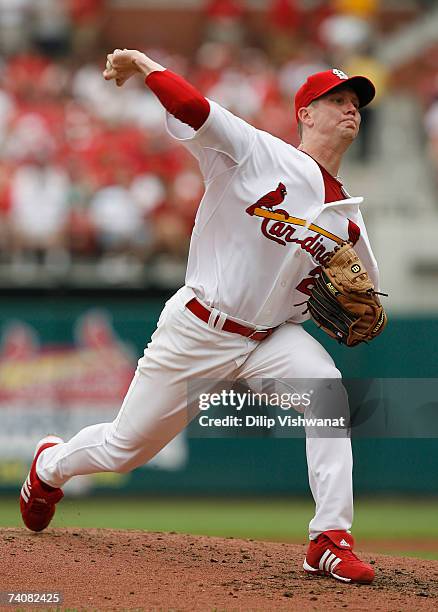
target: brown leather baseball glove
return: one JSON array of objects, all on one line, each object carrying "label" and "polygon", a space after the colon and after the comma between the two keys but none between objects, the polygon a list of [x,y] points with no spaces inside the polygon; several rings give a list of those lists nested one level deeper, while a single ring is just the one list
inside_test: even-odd
[{"label": "brown leather baseball glove", "polygon": [[387,295],[376,292],[369,276],[365,268],[350,242],[344,242],[341,246],[337,247],[329,261],[322,269],[321,275],[317,279],[307,304],[311,316],[317,325],[323,329],[327,334],[348,346],[355,346],[362,342],[367,342],[373,339],[383,331],[387,322],[386,314],[379,300],[379,295]]}]

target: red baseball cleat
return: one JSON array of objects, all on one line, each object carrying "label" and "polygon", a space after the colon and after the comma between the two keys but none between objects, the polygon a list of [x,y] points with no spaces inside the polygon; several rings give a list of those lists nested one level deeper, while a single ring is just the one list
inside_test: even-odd
[{"label": "red baseball cleat", "polygon": [[23,521],[26,527],[31,530],[37,532],[44,530],[49,524],[55,513],[55,506],[62,498],[64,494],[60,488],[54,488],[43,483],[36,474],[36,463],[38,458],[42,451],[50,447],[63,442],[62,438],[51,435],[45,437],[38,442],[30,471],[22,487],[20,497],[20,508]]},{"label": "red baseball cleat", "polygon": [[374,578],[374,569],[368,564],[363,562],[353,553],[354,541],[353,537],[348,532],[340,530],[328,530],[319,535],[316,539],[310,542],[306,556],[303,565],[304,570],[311,574],[318,574],[329,575],[343,582],[352,582],[370,584]]}]

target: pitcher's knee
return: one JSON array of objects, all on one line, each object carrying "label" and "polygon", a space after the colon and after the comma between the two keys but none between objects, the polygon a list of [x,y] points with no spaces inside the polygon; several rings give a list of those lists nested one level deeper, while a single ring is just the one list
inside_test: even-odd
[{"label": "pitcher's knee", "polygon": [[114,430],[114,423],[107,433],[103,450],[105,454],[105,461],[110,471],[118,473],[126,473],[138,467],[146,462],[145,455],[144,441],[137,439],[121,439]]},{"label": "pitcher's knee", "polygon": [[334,363],[332,364],[324,364],[324,366],[321,371],[321,375],[319,377],[323,379],[341,379],[342,375],[338,368],[336,367]]},{"label": "pitcher's knee", "polygon": [[127,473],[144,464],[147,460],[141,448],[131,448],[121,447],[112,443],[109,443],[106,448],[107,452],[107,464],[110,471],[118,473]]},{"label": "pitcher's knee", "polygon": [[133,470],[137,467],[139,467],[140,466],[135,463],[135,458],[131,457],[125,457],[121,462],[117,463],[115,469],[112,471],[123,474],[127,473]]},{"label": "pitcher's knee", "polygon": [[325,380],[342,378],[342,374],[336,366],[332,358],[327,354],[323,354],[321,358],[299,364],[294,364],[295,378],[307,380],[308,379],[316,379]]},{"label": "pitcher's knee", "polygon": [[342,379],[342,374],[333,362],[324,361],[323,363],[313,364],[313,367],[308,369],[306,374],[303,373],[302,378],[305,380],[311,380],[315,379],[323,381],[326,380],[337,380]]}]

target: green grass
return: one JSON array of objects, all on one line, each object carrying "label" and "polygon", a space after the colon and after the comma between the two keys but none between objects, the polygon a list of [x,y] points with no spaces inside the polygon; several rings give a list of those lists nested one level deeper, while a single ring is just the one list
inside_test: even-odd
[{"label": "green grass", "polygon": [[[187,533],[284,541],[304,542],[306,538],[306,529],[313,512],[312,502],[305,500],[277,499],[271,500],[249,499],[176,499],[171,497],[166,499],[94,498],[72,498],[64,500],[59,506],[52,526],[65,527],[135,529],[151,531],[171,531]],[[434,500],[392,499],[385,500],[357,499],[355,506],[354,536],[362,543],[371,540],[391,541],[387,552],[394,552],[395,545],[399,554],[438,559],[438,502]],[[7,527],[22,526],[16,499],[0,498],[0,526]],[[399,550],[397,542],[410,540],[423,540],[428,550]]]}]

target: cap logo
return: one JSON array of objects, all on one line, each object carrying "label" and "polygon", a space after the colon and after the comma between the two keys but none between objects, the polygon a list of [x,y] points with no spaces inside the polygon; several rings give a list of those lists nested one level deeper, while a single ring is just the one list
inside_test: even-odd
[{"label": "cap logo", "polygon": [[348,79],[349,77],[342,71],[338,69],[333,69],[332,71],[339,79],[344,80]]}]

